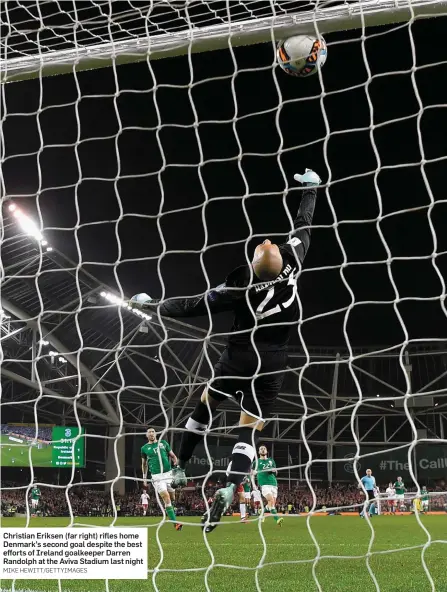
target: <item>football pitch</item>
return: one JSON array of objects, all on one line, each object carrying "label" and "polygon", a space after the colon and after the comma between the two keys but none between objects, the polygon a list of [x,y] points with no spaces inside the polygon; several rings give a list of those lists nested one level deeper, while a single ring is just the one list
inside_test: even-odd
[{"label": "football pitch", "polygon": [[[318,592],[314,576],[324,592],[372,592],[378,589],[384,592],[421,592],[430,591],[447,592],[447,515],[421,516],[422,522],[430,534],[432,541],[424,554],[425,562],[434,584],[433,588],[424,570],[421,554],[428,538],[413,516],[382,516],[373,518],[374,537],[368,563],[366,559],[372,532],[367,522],[356,516],[313,517],[309,522],[320,549],[320,559],[307,527],[307,518],[286,516],[282,528],[276,526],[272,518],[268,517],[262,527],[266,551],[264,558],[264,546],[257,521],[241,525],[236,518],[225,519],[224,523],[207,537],[213,555],[206,548],[198,518],[185,518],[185,527],[178,533],[171,524],[165,524],[157,531],[163,551],[162,558],[156,537],[159,518],[121,518],[116,525],[129,526],[147,526],[149,535],[148,554],[148,580],[132,580],[132,569],[129,567],[129,580],[108,582],[97,580],[62,580],[59,587],[57,580],[16,580],[14,588],[10,580],[3,580],[0,592],[147,592],[157,590],[161,592],[206,592],[205,577],[211,592],[253,592],[259,589],[266,592]],[[69,520],[62,518],[31,519],[31,526],[66,526]],[[112,522],[109,518],[77,518],[76,523],[88,526],[107,526]],[[3,527],[23,527],[26,520],[19,518],[3,519]],[[368,570],[368,564],[377,581],[377,588]],[[154,584],[154,570],[158,567]]]},{"label": "football pitch", "polygon": [[[27,441],[22,445],[18,443],[10,441],[8,435],[2,435],[0,438],[0,452],[1,466],[8,466],[29,467],[29,444]],[[51,467],[52,463],[52,446],[45,446],[42,448],[32,447],[31,456],[32,454],[32,465],[38,467]]]}]

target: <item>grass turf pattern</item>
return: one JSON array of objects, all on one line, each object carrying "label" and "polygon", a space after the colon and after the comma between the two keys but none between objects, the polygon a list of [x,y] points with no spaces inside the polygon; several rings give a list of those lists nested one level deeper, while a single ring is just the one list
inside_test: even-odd
[{"label": "grass turf pattern", "polygon": [[[320,558],[316,562],[317,550],[307,529],[307,518],[286,515],[283,527],[278,528],[269,516],[261,526],[267,549],[262,568],[255,570],[262,560],[264,548],[257,519],[245,525],[234,518],[226,518],[221,525],[207,537],[214,559],[206,547],[198,518],[184,518],[185,527],[178,533],[170,523],[163,524],[157,533],[163,549],[163,561],[159,566],[161,555],[156,536],[160,518],[119,518],[116,526],[147,526],[149,535],[148,551],[149,567],[148,581],[133,581],[130,567],[128,581],[109,581],[107,589],[105,581],[61,580],[60,589],[57,580],[17,580],[13,589],[11,580],[3,580],[1,592],[32,592],[149,592],[157,589],[161,592],[205,592],[205,576],[212,592],[251,592],[256,590],[256,577],[262,592],[314,592],[318,590],[312,574],[313,569],[323,592],[374,592],[376,588],[367,568],[367,556],[371,533],[367,521],[356,516],[312,517],[309,524],[320,547]],[[381,516],[371,518],[375,536],[368,561],[382,592],[429,592],[432,588],[423,568],[421,554],[428,537],[418,524],[415,516]],[[432,542],[425,552],[425,561],[438,592],[447,592],[447,515],[420,517],[431,536]],[[70,521],[65,518],[35,518],[30,521],[31,527],[66,526]],[[75,523],[90,526],[108,526],[113,521],[109,518],[77,518]],[[26,525],[23,518],[2,519],[2,527],[20,527]]]}]

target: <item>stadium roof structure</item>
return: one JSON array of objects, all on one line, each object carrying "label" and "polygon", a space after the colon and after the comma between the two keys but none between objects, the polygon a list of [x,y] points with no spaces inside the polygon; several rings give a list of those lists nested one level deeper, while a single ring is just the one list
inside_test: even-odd
[{"label": "stadium roof structure", "polygon": [[[124,307],[118,293],[99,281],[85,269],[48,244],[32,221],[10,201],[3,209],[1,264],[2,276],[1,298],[2,304],[1,331],[2,357],[3,423],[37,415],[40,422],[71,422],[76,415],[84,423],[118,425],[122,422],[132,430],[146,424],[181,427],[211,375],[211,368],[226,345],[223,335],[209,335],[203,328],[175,320],[143,317]],[[411,427],[406,420],[410,412],[422,437],[444,438],[447,425],[447,340],[437,340],[426,343],[412,343],[405,347],[357,349],[350,355],[346,348],[310,348],[304,351],[300,345],[290,347],[289,367],[268,433],[270,438],[297,442],[303,438],[301,430],[304,415],[306,440],[322,445],[335,441],[352,440],[351,417],[355,415],[355,426],[365,442],[376,443],[391,440],[397,443],[411,440]],[[223,406],[218,418],[219,429],[230,435],[239,409],[230,401]],[[409,378],[412,391],[408,394],[405,372]]]}]

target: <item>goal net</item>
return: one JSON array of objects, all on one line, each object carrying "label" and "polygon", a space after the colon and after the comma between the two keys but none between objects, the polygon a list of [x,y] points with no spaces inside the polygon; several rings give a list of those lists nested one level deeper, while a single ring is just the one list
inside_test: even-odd
[{"label": "goal net", "polygon": [[[1,151],[2,222],[1,237],[2,511],[12,526],[35,526],[61,525],[60,516],[68,516],[68,525],[148,526],[149,589],[233,590],[240,587],[252,590],[295,589],[298,580],[304,590],[399,590],[404,577],[422,589],[444,590],[446,559],[447,403],[446,200],[444,195],[447,51],[444,42],[447,2],[439,0],[271,1],[10,1],[0,3]],[[204,536],[199,520],[227,471],[240,410],[229,400],[218,411],[188,466],[189,485],[176,494],[177,520],[185,525],[181,534],[174,530],[158,493],[150,487],[148,509],[142,507],[141,449],[149,426],[178,453],[186,421],[211,377],[230,331],[231,319],[225,315],[182,321],[130,310],[126,300],[139,291],[161,299],[204,294],[223,282],[231,270],[250,261],[255,246],[267,237],[279,244],[290,231],[301,192],[293,177],[310,167],[323,178],[312,226],[312,242],[298,281],[299,321],[293,326],[285,381],[261,438],[277,465],[277,512],[285,518],[282,530],[247,497],[248,525],[240,525],[238,498],[215,533]],[[327,63],[314,76],[301,80],[287,75],[277,64],[276,43],[294,35],[324,36],[328,50]],[[4,584],[6,590],[73,590],[73,582],[13,582]],[[378,488],[370,505],[364,475],[370,467]],[[105,577],[78,590],[121,589]],[[35,485],[40,490],[38,504],[30,502]],[[324,516],[343,513],[337,524]],[[141,583],[129,582],[129,591],[141,589]]]}]

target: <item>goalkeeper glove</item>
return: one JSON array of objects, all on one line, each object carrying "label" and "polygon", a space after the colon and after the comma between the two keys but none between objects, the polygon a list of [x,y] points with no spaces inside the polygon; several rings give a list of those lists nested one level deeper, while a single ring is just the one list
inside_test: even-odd
[{"label": "goalkeeper glove", "polygon": [[135,309],[143,310],[150,302],[153,302],[153,300],[148,294],[144,293],[140,293],[135,295],[129,300],[128,304],[130,308]]},{"label": "goalkeeper glove", "polygon": [[303,175],[299,174],[294,174],[294,180],[298,181],[308,187],[312,187],[319,186],[322,182],[319,176],[315,172],[310,169],[305,169],[305,173]]}]

